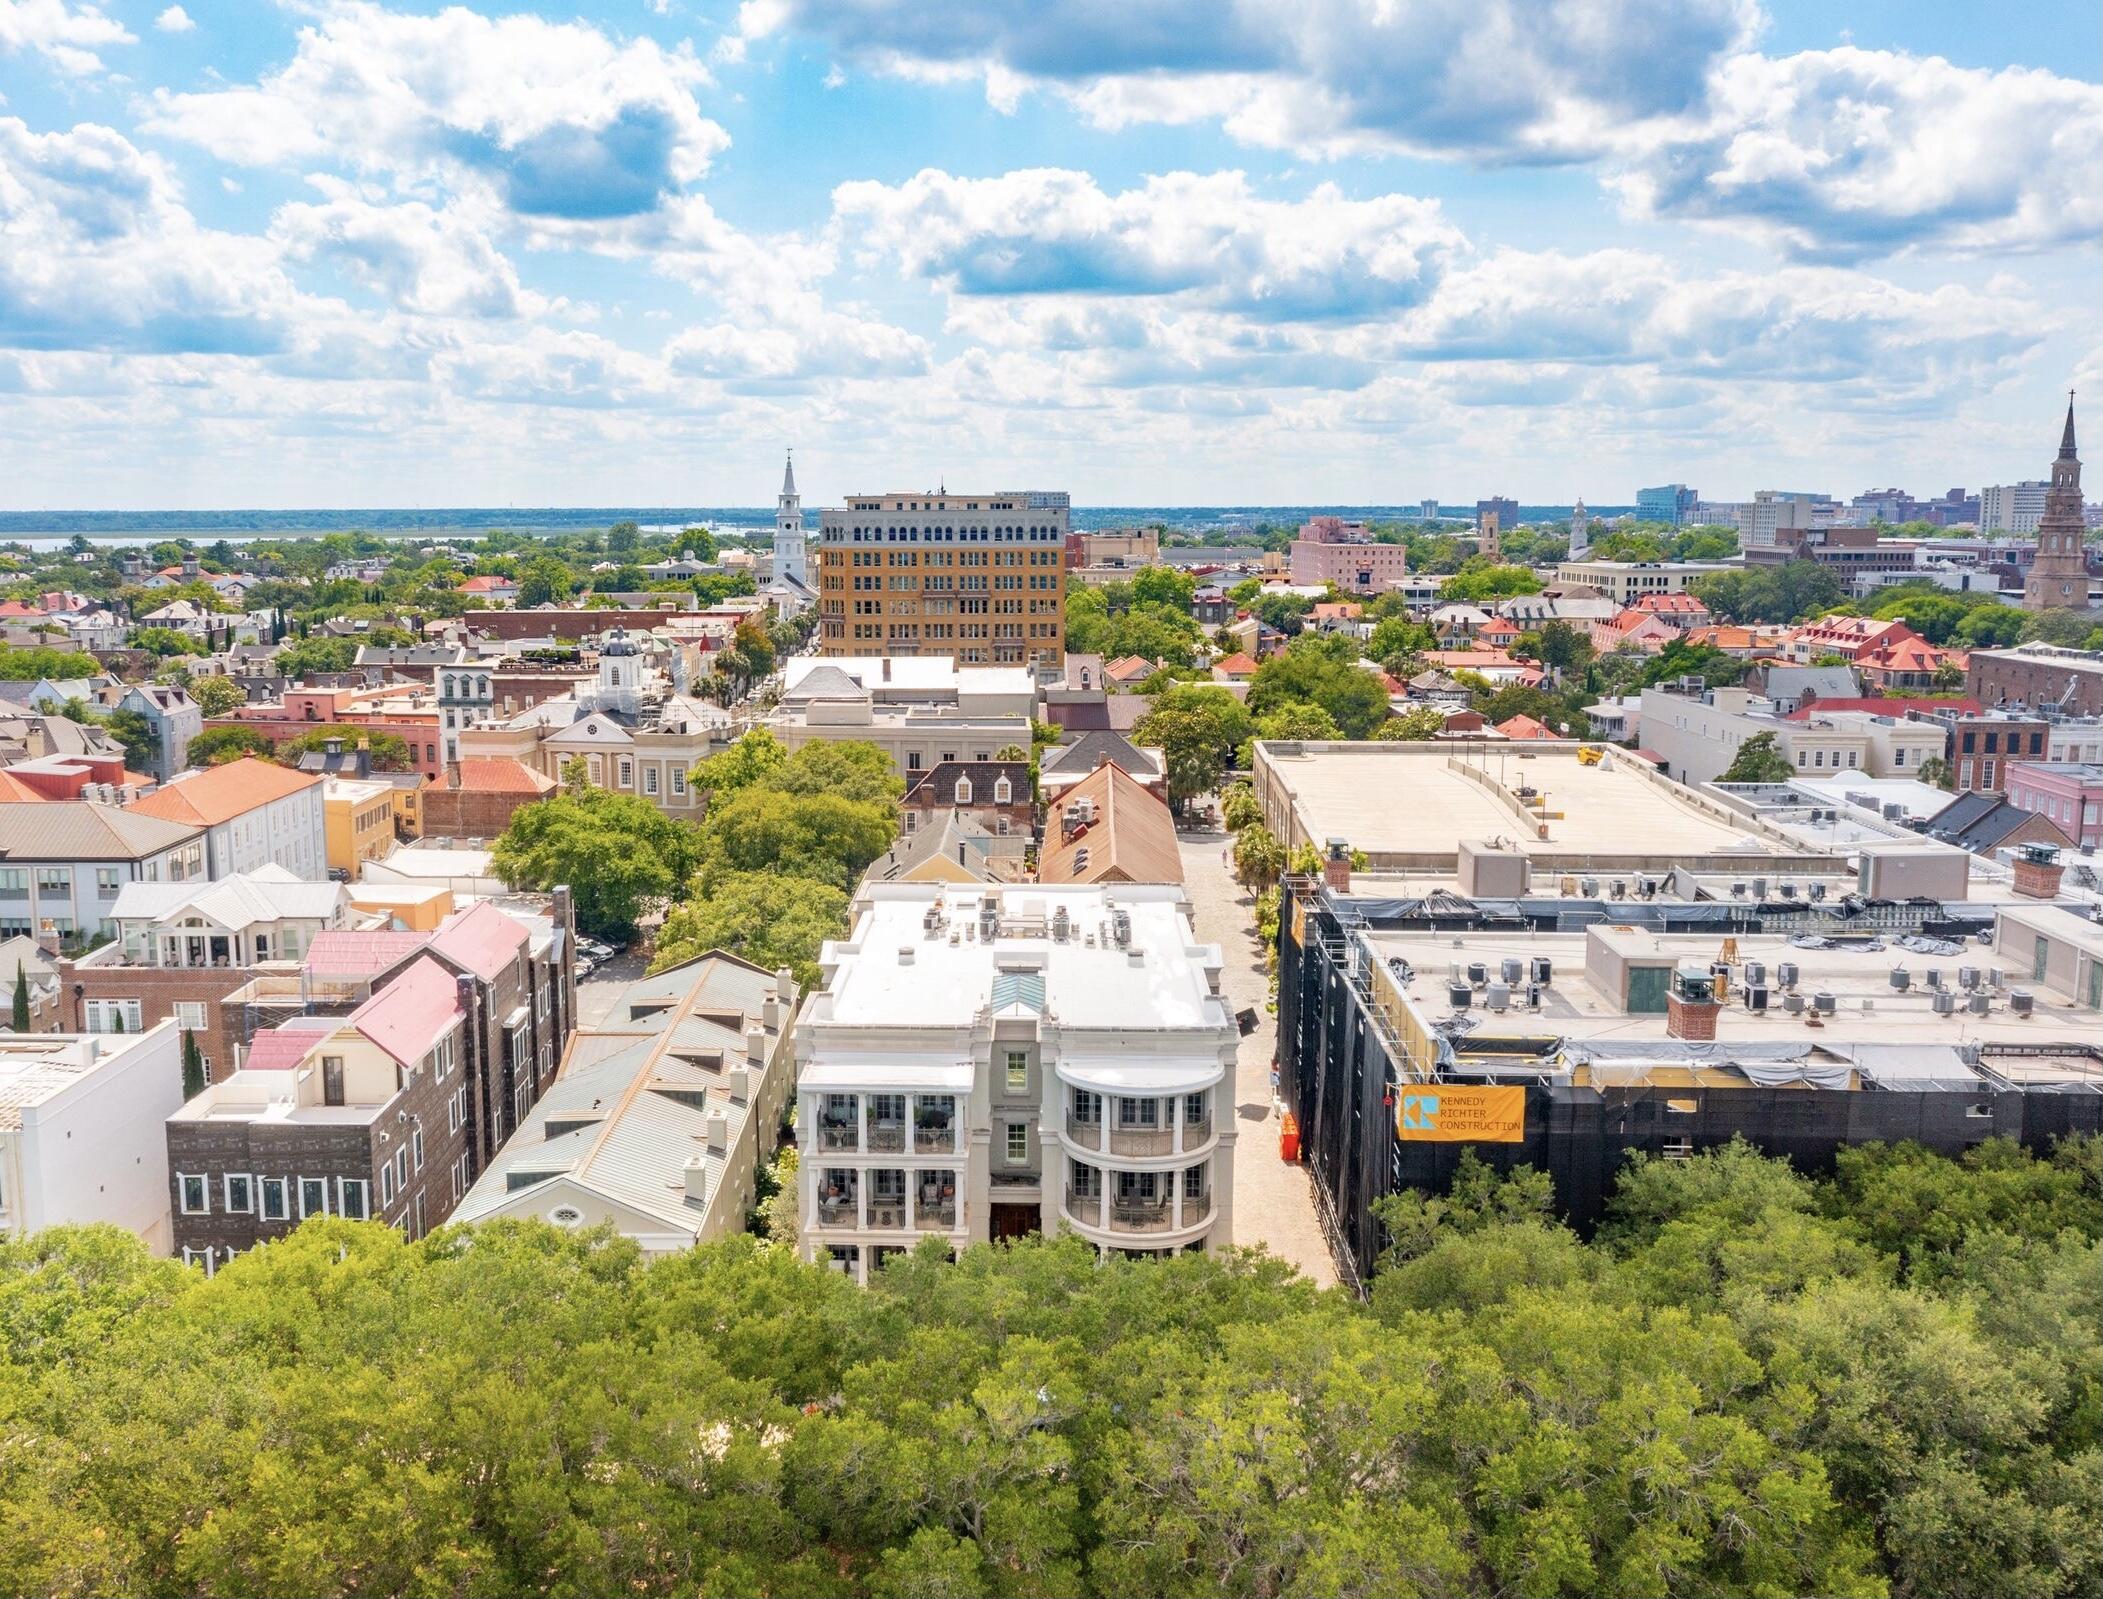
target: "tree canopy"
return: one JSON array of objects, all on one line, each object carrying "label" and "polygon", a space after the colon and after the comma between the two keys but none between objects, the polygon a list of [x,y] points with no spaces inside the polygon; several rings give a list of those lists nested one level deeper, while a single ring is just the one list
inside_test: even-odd
[{"label": "tree canopy", "polygon": [[1260,717],[1291,704],[1313,705],[1326,714],[1344,738],[1367,738],[1389,713],[1387,685],[1375,674],[1360,665],[1358,641],[1342,634],[1320,637],[1304,635],[1263,661],[1251,680],[1248,697],[1249,712]]},{"label": "tree canopy", "polygon": [[613,793],[586,783],[518,808],[494,847],[492,865],[510,887],[545,892],[560,884],[570,885],[578,928],[587,934],[624,943],[633,938],[639,921],[675,894],[696,862],[699,840],[693,824],[671,818],[641,797]]},{"label": "tree canopy", "polygon": [[1768,783],[1787,782],[1796,774],[1789,760],[1777,747],[1776,734],[1762,733],[1745,740],[1738,748],[1730,765],[1722,774],[1721,781],[1729,783]]},{"label": "tree canopy", "polygon": [[1161,1595],[1176,1599],[1458,1595],[2075,1599],[2103,1584],[2096,1373],[2103,1368],[2103,1186],[2093,1140],[2039,1158],[1990,1142],[1959,1163],[1903,1146],[1852,1151],[1821,1181],[1734,1145],[1687,1160],[1632,1163],[1593,1242],[1556,1223],[1537,1175],[1496,1176],[1465,1155],[1450,1194],[1384,1200],[1390,1247],[1368,1302],[1315,1290],[1275,1260],[1231,1249],[1159,1261],[1104,1260],[1073,1238],[974,1248],[950,1264],[938,1239],[888,1264],[866,1289],[747,1236],[654,1260],[601,1232],[506,1221],[410,1241],[386,1225],[321,1218],[204,1276],[110,1229],[63,1229],[0,1244],[0,1373],[8,1420],[0,1587],[9,1592],[711,1594],[924,1596]]}]

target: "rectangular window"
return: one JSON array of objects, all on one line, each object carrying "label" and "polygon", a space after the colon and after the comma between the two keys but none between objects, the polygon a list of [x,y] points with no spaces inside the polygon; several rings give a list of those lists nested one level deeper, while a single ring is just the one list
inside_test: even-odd
[{"label": "rectangular window", "polygon": [[683,796],[686,791],[685,769],[676,766],[671,769],[670,776],[670,792],[676,796]]},{"label": "rectangular window", "polygon": [[394,1166],[390,1161],[380,1166],[379,1183],[379,1202],[383,1211],[394,1199]]},{"label": "rectangular window", "polygon": [[648,796],[656,796],[659,791],[659,769],[656,765],[645,766],[643,773],[643,791]]},{"label": "rectangular window", "polygon": [[225,1209],[228,1214],[251,1214],[254,1207],[253,1184],[251,1177],[245,1174],[226,1174],[223,1179]]},{"label": "rectangular window", "polygon": [[1101,1117],[1101,1095],[1091,1091],[1075,1089],[1073,1093],[1073,1118],[1078,1124],[1089,1125],[1099,1124]]},{"label": "rectangular window", "polygon": [[289,1219],[289,1197],[287,1180],[282,1177],[262,1177],[258,1183],[260,1204],[259,1215],[264,1222],[280,1223]]},{"label": "rectangular window", "polygon": [[38,867],[36,871],[37,887],[41,893],[69,894],[71,890],[71,869],[67,867]]},{"label": "rectangular window", "polygon": [[209,1188],[207,1176],[199,1174],[178,1174],[179,1210],[184,1215],[209,1215]]},{"label": "rectangular window", "polygon": [[1026,1123],[1006,1123],[1005,1135],[1007,1160],[1011,1163],[1022,1163],[1027,1161],[1029,1152],[1029,1130]]},{"label": "rectangular window", "polygon": [[409,1148],[405,1145],[396,1151],[393,1162],[395,1188],[398,1193],[406,1189],[409,1175]]},{"label": "rectangular window", "polygon": [[28,875],[26,869],[16,868],[0,869],[0,895],[26,895],[28,884]]},{"label": "rectangular window", "polygon": [[121,868],[96,868],[96,881],[99,896],[105,898],[114,896],[121,888],[123,880]]},{"label": "rectangular window", "polygon": [[1152,1098],[1127,1098],[1118,1100],[1120,1126],[1152,1128],[1159,1124],[1159,1102]]},{"label": "rectangular window", "polygon": [[206,1025],[206,1005],[202,1002],[178,1002],[175,1006],[175,1017],[179,1028],[192,1031],[202,1030]]},{"label": "rectangular window", "polygon": [[633,787],[633,763],[631,759],[623,757],[618,760],[618,786],[625,789]]},{"label": "rectangular window", "polygon": [[369,1219],[370,1180],[342,1178],[339,1182],[339,1214],[348,1219],[357,1220]]},{"label": "rectangular window", "polygon": [[1020,1093],[1026,1091],[1028,1086],[1028,1055],[1026,1051],[1008,1050],[1005,1054],[1005,1073],[1007,1090],[1011,1093]]},{"label": "rectangular window", "polygon": [[1202,1093],[1185,1095],[1184,1118],[1187,1125],[1195,1125],[1202,1124],[1206,1118],[1207,1108],[1207,1096]]},{"label": "rectangular window", "polygon": [[1202,1164],[1183,1169],[1182,1178],[1182,1191],[1184,1199],[1193,1200],[1203,1197],[1205,1168]]},{"label": "rectangular window", "polygon": [[115,1033],[121,1028],[126,1033],[137,1033],[143,1030],[141,1004],[137,999],[88,1000],[83,1008],[88,1031],[98,1033]]},{"label": "rectangular window", "polygon": [[410,1148],[412,1154],[414,1170],[421,1172],[424,1162],[424,1145],[421,1125],[417,1123],[412,1125]]},{"label": "rectangular window", "polygon": [[463,1155],[454,1162],[451,1168],[451,1191],[452,1199],[456,1204],[468,1190],[467,1175],[468,1162],[467,1157]]},{"label": "rectangular window", "polygon": [[326,1179],[303,1177],[298,1181],[299,1213],[301,1218],[328,1214],[328,1188]]}]

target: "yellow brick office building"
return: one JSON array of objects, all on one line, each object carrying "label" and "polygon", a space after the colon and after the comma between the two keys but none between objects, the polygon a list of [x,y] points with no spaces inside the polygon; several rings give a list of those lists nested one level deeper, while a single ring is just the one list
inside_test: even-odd
[{"label": "yellow brick office building", "polygon": [[1064,666],[1065,540],[1070,524],[1070,496],[1047,491],[1004,491],[978,495],[911,492],[849,498],[845,506],[822,511],[816,561],[821,653],[828,655],[944,656],[961,665],[1012,665],[1057,670]]}]

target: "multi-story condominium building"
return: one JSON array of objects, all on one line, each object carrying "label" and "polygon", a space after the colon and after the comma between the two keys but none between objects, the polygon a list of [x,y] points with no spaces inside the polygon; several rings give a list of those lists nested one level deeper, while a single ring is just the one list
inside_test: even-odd
[{"label": "multi-story condominium building", "polygon": [[1927,758],[1945,756],[1948,735],[1941,723],[1909,720],[1857,711],[1826,712],[1815,708],[1796,719],[1779,718],[1772,703],[1733,686],[1712,688],[1697,697],[1654,687],[1644,689],[1641,705],[1641,736],[1647,749],[1655,751],[1668,775],[1690,785],[1716,781],[1733,763],[1741,746],[1751,738],[1771,734],[1778,752],[1800,772],[1811,776],[1855,771],[1869,777],[1913,777]]},{"label": "multi-story condominium building", "polygon": [[39,803],[0,803],[0,936],[19,933],[41,935],[47,928],[68,943],[114,932],[113,907],[125,885],[136,881],[178,883],[204,876],[206,869],[205,831],[201,826],[134,814],[126,808],[83,801],[51,801]]},{"label": "multi-story condominium building", "polygon": [[1056,671],[1063,660],[1066,543],[1070,516],[1070,497],[1059,491],[1002,491],[994,494],[898,493],[850,498],[845,507],[821,510],[817,562],[821,652],[827,655],[942,655],[967,664],[1006,664]]},{"label": "multi-story condominium building", "polygon": [[274,865],[252,874],[180,883],[132,882],[119,893],[109,913],[116,937],[101,949],[60,965],[61,1026],[91,1034],[137,1033],[169,1019],[194,1036],[210,1076],[232,1073],[250,1034],[237,993],[265,972],[297,981],[305,954],[323,933],[352,926],[350,895],[340,883],[300,881]]},{"label": "multi-story condominium building", "polygon": [[127,805],[132,814],[201,827],[205,832],[208,875],[226,877],[275,865],[300,878],[319,881],[328,875],[324,778],[250,757],[182,777]]},{"label": "multi-story condominium building", "polygon": [[2013,484],[1985,486],[1980,492],[1980,530],[1982,534],[2005,533],[2034,534],[2042,518],[2050,485],[2044,480],[2027,480]]},{"label": "multi-story condominium building", "polygon": [[203,730],[203,713],[183,688],[174,685],[146,683],[130,686],[114,708],[141,713],[154,730],[156,741],[150,763],[151,775],[165,780],[186,768],[189,742]]},{"label": "multi-story condominium building", "polygon": [[470,1185],[466,1005],[452,973],[439,961],[422,956],[364,1005],[341,1021],[282,1027],[258,1036],[249,1064],[164,1117],[165,1165],[176,1252],[208,1270],[318,1214],[387,1221],[414,1239],[445,1220]]},{"label": "multi-story condominium building", "polygon": [[1699,501],[1698,492],[1682,483],[1639,489],[1636,496],[1637,518],[1642,521],[1661,522],[1677,527],[1691,520]]},{"label": "multi-story condominium building", "polygon": [[864,888],[849,939],[828,942],[820,955],[825,984],[808,999],[795,1029],[803,1253],[864,1280],[889,1257],[932,1235],[956,1247],[1040,1231],[1075,1232],[1101,1248],[1148,1256],[1225,1244],[1232,1239],[1232,1070],[1238,1033],[1220,991],[1221,951],[1196,942],[1180,888],[1171,886],[1065,887],[892,883]]},{"label": "multi-story condominium building", "polygon": [[2076,762],[2026,761],[2011,764],[2006,771],[2007,798],[2020,809],[2049,818],[2068,837],[2088,851],[2103,843],[2103,765]]},{"label": "multi-story condominium building", "polygon": [[1318,585],[1332,583],[1351,592],[1368,594],[1395,587],[1407,574],[1407,552],[1403,545],[1376,542],[1363,522],[1346,522],[1334,516],[1317,516],[1303,525],[1290,550],[1290,575],[1294,585]]},{"label": "multi-story condominium building", "polygon": [[564,1072],[484,1170],[453,1215],[457,1222],[528,1216],[568,1227],[609,1225],[653,1256],[743,1231],[756,1192],[756,1171],[775,1154],[794,1068],[789,1043],[797,993],[795,979],[717,951],[643,979],[624,990],[602,1023],[575,1034]]},{"label": "multi-story condominium building", "polygon": [[139,1235],[156,1254],[170,1251],[166,1164],[161,1124],[181,1103],[180,1043],[176,1028],[164,1026],[131,1037],[111,1038],[60,1035],[0,1036],[0,1237],[19,1237],[59,1224],[109,1223]]},{"label": "multi-story condominium building", "polygon": [[1123,528],[1070,534],[1066,540],[1068,566],[1078,569],[1097,567],[1131,568],[1149,565],[1159,561],[1161,551],[1159,530],[1152,528]]},{"label": "multi-story condominium building", "polygon": [[1589,559],[1561,562],[1556,569],[1556,585],[1562,588],[1580,586],[1594,590],[1624,609],[1647,594],[1684,590],[1693,579],[1733,568],[1730,562],[1632,562]]},{"label": "multi-story condominium building", "polygon": [[989,762],[1004,747],[1030,748],[1030,722],[1036,695],[1029,671],[1019,668],[955,668],[943,660],[845,657],[791,662],[780,700],[767,722],[778,738],[792,750],[812,742],[844,740],[868,741],[885,750],[910,788],[922,774],[945,762]]}]

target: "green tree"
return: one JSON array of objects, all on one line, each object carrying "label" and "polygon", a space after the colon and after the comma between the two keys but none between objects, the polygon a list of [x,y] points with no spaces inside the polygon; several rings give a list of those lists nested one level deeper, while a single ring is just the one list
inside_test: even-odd
[{"label": "green tree", "polygon": [[1233,784],[1223,794],[1221,808],[1222,822],[1229,831],[1237,832],[1262,819],[1262,809],[1251,786],[1246,782]]},{"label": "green tree", "polygon": [[349,671],[354,664],[358,646],[352,638],[312,635],[285,645],[278,652],[276,668],[281,675],[296,681],[304,681],[318,674]]},{"label": "green tree", "polygon": [[181,1048],[182,1091],[185,1102],[195,1098],[207,1085],[207,1075],[202,1055],[192,1030],[184,1029],[182,1033]]},{"label": "green tree", "polygon": [[125,708],[117,708],[104,719],[106,730],[125,747],[127,766],[135,770],[152,770],[157,766],[161,751],[161,739],[153,723],[141,712]]},{"label": "green tree", "polygon": [[1154,708],[1134,727],[1134,742],[1162,750],[1171,804],[1179,813],[1190,800],[1216,790],[1242,747],[1254,731],[1254,723],[1243,703],[1223,687],[1190,685],[1168,690],[1154,699]]},{"label": "green tree", "polygon": [[189,693],[205,716],[219,716],[237,711],[248,703],[247,692],[230,677],[214,675],[192,679],[188,686]]},{"label": "green tree", "polygon": [[1356,642],[1341,636],[1322,638],[1303,636],[1262,662],[1250,683],[1247,708],[1257,717],[1294,702],[1316,705],[1329,716],[1344,738],[1366,738],[1389,716],[1388,691],[1380,677],[1357,664]]},{"label": "green tree", "polygon": [[186,757],[192,765],[203,767],[217,766],[249,756],[270,760],[278,759],[277,747],[268,737],[247,727],[223,726],[207,728],[190,741]]},{"label": "green tree", "polygon": [[578,926],[587,934],[625,944],[633,938],[639,921],[671,898],[697,861],[699,838],[692,825],[669,817],[641,798],[588,787],[581,793],[560,793],[518,808],[493,851],[492,866],[509,887],[545,893],[561,883],[571,887]]},{"label": "green tree", "polygon": [[1189,611],[1194,600],[1196,581],[1191,575],[1175,568],[1159,565],[1140,568],[1130,580],[1134,603],[1142,605],[1158,605],[1185,612]]},{"label": "green tree", "polygon": [[415,750],[402,736],[374,728],[363,728],[349,724],[323,724],[299,735],[282,745],[279,758],[294,765],[307,753],[325,750],[330,742],[339,742],[348,750],[362,746],[368,751],[373,768],[378,771],[403,772],[415,770],[417,763]]},{"label": "green tree", "polygon": [[567,600],[572,592],[572,577],[568,564],[552,555],[542,555],[524,563],[518,574],[519,589],[516,603],[521,608],[531,608]]},{"label": "green tree", "polygon": [[16,1034],[25,1034],[31,1031],[31,999],[24,961],[18,960],[17,973],[12,997],[11,1028]]},{"label": "green tree", "polygon": [[1953,775],[1947,760],[1941,756],[1930,756],[1922,760],[1915,774],[1916,781],[1948,791],[1954,791]]},{"label": "green tree", "polygon": [[1245,826],[1237,832],[1233,847],[1234,872],[1237,880],[1253,893],[1259,893],[1277,884],[1287,868],[1287,854],[1281,842],[1260,821]]},{"label": "green tree", "polygon": [[1385,741],[1425,741],[1435,738],[1445,730],[1445,716],[1431,706],[1416,706],[1380,725],[1372,735],[1375,739]]},{"label": "green tree", "polygon": [[815,985],[819,978],[816,960],[822,942],[845,933],[848,895],[844,888],[815,879],[764,871],[722,873],[712,880],[706,893],[679,904],[668,913],[658,939],[654,968],[661,969],[720,948],[771,970],[786,965],[806,987]]},{"label": "green tree", "polygon": [[744,734],[722,753],[697,763],[689,775],[689,787],[712,798],[718,795],[727,796],[759,783],[781,769],[788,761],[788,751],[775,734],[767,727],[757,727]]},{"label": "green tree", "polygon": [[1528,567],[1494,562],[1478,556],[1468,559],[1440,588],[1440,600],[1479,604],[1504,598],[1539,593],[1544,585]]},{"label": "green tree", "polygon": [[1796,775],[1793,765],[1777,747],[1776,734],[1761,732],[1740,744],[1729,767],[1722,774],[1721,781],[1728,783],[1786,783]]}]

